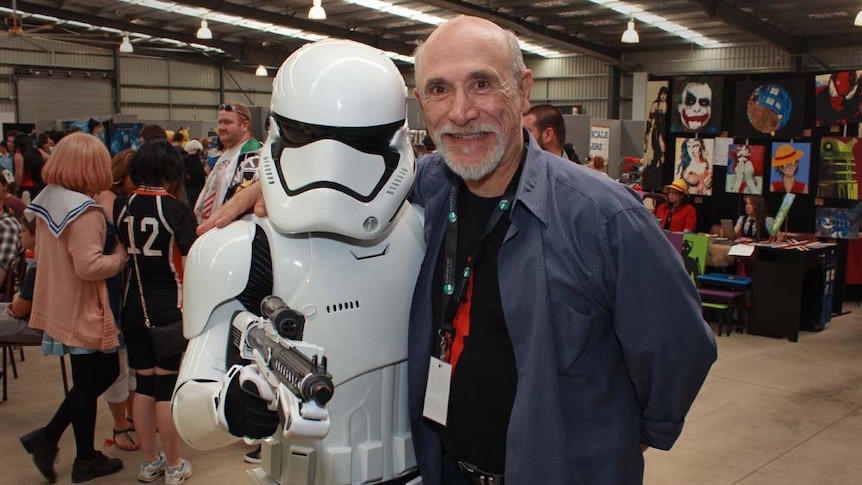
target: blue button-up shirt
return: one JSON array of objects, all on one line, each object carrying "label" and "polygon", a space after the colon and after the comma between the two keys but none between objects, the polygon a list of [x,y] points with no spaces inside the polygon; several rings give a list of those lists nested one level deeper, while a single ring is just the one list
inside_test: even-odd
[{"label": "blue button-up shirt", "polygon": [[[542,151],[525,130],[528,151],[511,216],[511,224],[499,254],[499,282],[505,318],[514,349],[518,376],[517,389],[508,428],[505,475],[506,485],[622,485],[643,483],[643,460],[639,443],[668,450],[682,431],[684,418],[717,355],[712,331],[702,318],[698,295],[682,264],[681,259],[636,195],[626,187],[598,173]],[[452,176],[438,153],[419,161],[412,201],[424,207],[427,250],[414,295],[409,334],[409,409],[417,458],[425,485],[443,484],[443,452],[437,432],[421,416],[434,333],[431,303],[433,274],[444,233],[446,206]]]}]

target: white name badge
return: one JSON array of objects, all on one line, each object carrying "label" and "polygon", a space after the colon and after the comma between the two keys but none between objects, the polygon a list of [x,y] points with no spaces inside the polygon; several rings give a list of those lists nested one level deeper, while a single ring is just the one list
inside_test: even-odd
[{"label": "white name badge", "polygon": [[452,369],[451,365],[435,357],[431,357],[430,361],[428,378],[425,395],[423,416],[440,424],[445,426],[447,422],[448,404],[450,390],[451,376]]}]

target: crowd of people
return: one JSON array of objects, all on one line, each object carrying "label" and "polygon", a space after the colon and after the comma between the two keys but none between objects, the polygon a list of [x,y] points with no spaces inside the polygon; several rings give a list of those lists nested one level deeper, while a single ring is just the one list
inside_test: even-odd
[{"label": "crowd of people", "polygon": [[[65,134],[56,142],[45,132],[35,140],[27,133],[8,133],[0,161],[0,281],[7,281],[10,301],[0,307],[0,340],[5,344],[40,345],[44,354],[70,355],[73,387],[46,425],[21,437],[21,442],[45,479],[56,482],[57,443],[70,424],[74,432],[76,447],[71,480],[76,483],[119,472],[124,463],[93,448],[98,398],[104,398],[112,415],[113,435],[111,442],[120,450],[140,453],[139,481],[150,483],[164,476],[166,485],[182,484],[194,473],[191,464],[181,456],[181,442],[170,413],[170,402],[182,354],[157,357],[145,320],[157,327],[181,318],[183,258],[196,238],[195,229],[208,213],[256,178],[260,143],[251,137],[249,107],[235,103],[219,105],[218,134],[224,149],[215,162],[217,169],[208,176],[203,140],[187,140],[180,131],[171,135],[158,125],[145,125],[137,149],[125,149],[111,158],[103,139],[78,129]],[[17,285],[5,274],[26,267]],[[36,258],[43,263],[36,272]],[[205,179],[211,182],[205,192]]]}]

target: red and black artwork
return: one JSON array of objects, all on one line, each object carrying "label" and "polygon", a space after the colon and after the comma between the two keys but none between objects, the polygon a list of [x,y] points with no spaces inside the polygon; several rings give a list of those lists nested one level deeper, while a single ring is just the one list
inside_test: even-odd
[{"label": "red and black artwork", "polygon": [[859,88],[862,81],[862,71],[839,71],[815,76],[816,116],[816,126],[842,125],[850,123],[858,123],[862,118],[860,106],[862,102],[862,89]]}]

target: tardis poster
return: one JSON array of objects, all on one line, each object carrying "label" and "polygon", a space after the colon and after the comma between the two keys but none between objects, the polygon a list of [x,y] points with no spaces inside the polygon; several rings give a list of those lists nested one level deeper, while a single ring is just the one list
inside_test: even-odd
[{"label": "tardis poster", "polygon": [[862,82],[862,71],[841,71],[815,76],[815,96],[816,126],[845,125],[849,123],[858,123],[862,118],[862,90],[860,86]]},{"label": "tardis poster", "polygon": [[780,80],[757,82],[746,81],[738,82],[736,86],[736,97],[734,135],[739,138],[791,138],[801,136],[803,128],[803,118],[805,102],[805,81],[801,79]]},{"label": "tardis poster", "polygon": [[822,137],[820,145],[820,160],[818,167],[817,197],[829,198],[859,200],[859,186],[862,180],[862,145],[859,138],[837,137]]}]

